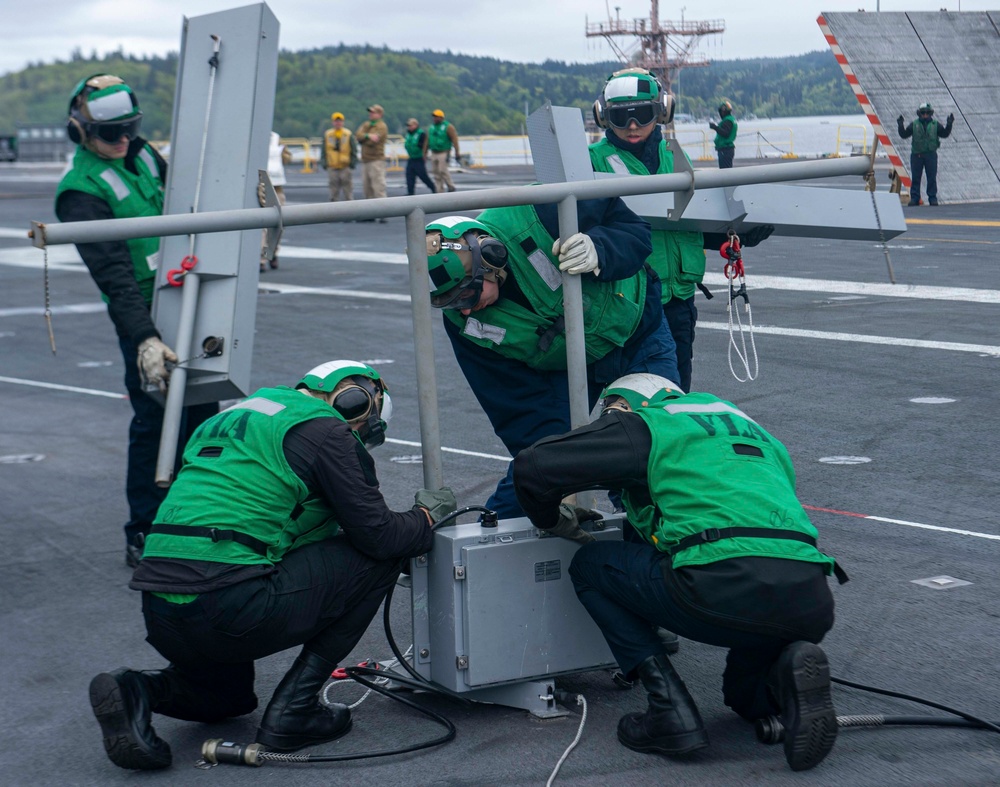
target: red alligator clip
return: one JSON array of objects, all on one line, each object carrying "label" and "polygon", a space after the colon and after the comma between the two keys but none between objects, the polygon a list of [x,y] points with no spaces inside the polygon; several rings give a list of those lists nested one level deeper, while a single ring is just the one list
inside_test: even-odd
[{"label": "red alligator clip", "polygon": [[[345,667],[338,667],[330,674],[332,679],[340,680],[349,678]],[[362,667],[366,667],[369,665],[369,661],[367,660],[359,663],[357,666]],[[378,669],[377,662],[373,662],[373,669]]]}]

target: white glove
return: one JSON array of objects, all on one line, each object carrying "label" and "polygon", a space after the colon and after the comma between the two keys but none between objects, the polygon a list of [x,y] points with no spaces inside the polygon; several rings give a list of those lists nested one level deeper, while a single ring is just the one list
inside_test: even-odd
[{"label": "white glove", "polygon": [[174,351],[156,337],[149,337],[139,345],[137,362],[141,377],[148,384],[156,384],[161,392],[165,394],[170,374],[166,367],[166,361],[177,363],[178,358]]},{"label": "white glove", "polygon": [[589,272],[599,275],[598,258],[597,252],[591,237],[581,233],[576,233],[564,241],[557,239],[553,245],[552,254],[558,256],[560,270],[573,275],[578,275]]}]

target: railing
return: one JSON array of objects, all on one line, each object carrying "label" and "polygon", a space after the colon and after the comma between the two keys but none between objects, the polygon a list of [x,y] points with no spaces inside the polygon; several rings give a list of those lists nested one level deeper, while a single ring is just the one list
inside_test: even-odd
[{"label": "railing", "polygon": [[[851,155],[859,153],[865,155],[869,154],[868,135],[869,127],[861,125],[840,124],[838,128],[836,147],[835,152],[831,155],[836,156],[845,155],[841,150],[846,145],[850,145],[850,150],[846,155]],[[860,147],[857,143],[858,135],[845,132],[845,129],[860,130]]]},{"label": "railing", "polygon": [[[565,238],[578,231],[576,203],[580,199],[662,193],[862,174],[868,171],[869,161],[864,156],[720,170],[711,169],[645,177],[628,177],[353,201],[208,212],[55,224],[32,223],[33,244],[40,248],[56,245],[306,225],[405,216],[424,479],[424,486],[435,490],[443,485],[438,399],[433,349],[432,312],[426,284],[429,279],[425,239],[425,213],[461,213],[482,208],[559,203],[559,236]],[[571,423],[575,427],[586,423],[589,415],[580,277],[562,274]],[[184,386],[168,389],[157,478],[172,478]],[[196,298],[200,276],[195,269],[187,274],[184,297]],[[187,349],[179,346],[174,349],[184,357]]]},{"label": "railing", "polygon": [[300,163],[304,164],[300,172],[310,174],[316,171],[312,165],[320,163],[320,158],[323,154],[323,140],[315,138],[282,138],[279,143],[284,145],[292,155],[292,163]]}]

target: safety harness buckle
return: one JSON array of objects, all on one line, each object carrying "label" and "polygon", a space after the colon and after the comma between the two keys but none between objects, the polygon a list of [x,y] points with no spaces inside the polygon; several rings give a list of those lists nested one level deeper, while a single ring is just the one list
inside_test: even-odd
[{"label": "safety harness buckle", "polygon": [[723,536],[718,528],[710,528],[698,534],[702,542],[711,543],[720,540]]}]

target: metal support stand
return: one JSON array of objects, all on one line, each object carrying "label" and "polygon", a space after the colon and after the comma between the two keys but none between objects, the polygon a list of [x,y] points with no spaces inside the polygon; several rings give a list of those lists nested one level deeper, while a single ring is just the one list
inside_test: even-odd
[{"label": "metal support stand", "polygon": [[557,706],[554,695],[555,683],[551,681],[533,681],[473,690],[462,695],[474,701],[492,703],[525,710],[538,718],[547,719],[568,716],[569,712]]}]

